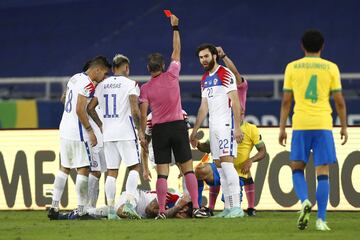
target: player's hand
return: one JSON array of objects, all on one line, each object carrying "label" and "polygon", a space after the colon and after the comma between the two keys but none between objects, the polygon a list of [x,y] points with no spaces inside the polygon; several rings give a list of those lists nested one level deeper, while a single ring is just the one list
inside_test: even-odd
[{"label": "player's hand", "polygon": [[170,16],[171,26],[178,26],[179,24],[179,19],[173,14]]},{"label": "player's hand", "polygon": [[340,131],[341,139],[342,140],[343,140],[341,144],[342,145],[343,145],[347,142],[348,138],[347,128],[346,127],[342,127]]},{"label": "player's hand", "polygon": [[235,128],[234,131],[234,136],[237,143],[240,144],[242,141],[244,136],[243,133],[240,128]]},{"label": "player's hand", "polygon": [[97,144],[97,139],[95,135],[93,130],[91,128],[91,131],[88,131],[89,139],[90,139],[90,143],[91,147],[95,147]]},{"label": "player's hand", "polygon": [[219,47],[216,47],[217,53],[218,51],[219,58],[222,58],[226,55],[224,51],[221,46],[217,46]]},{"label": "player's hand", "polygon": [[144,169],[143,172],[143,177],[145,181],[151,181],[152,177],[151,173],[149,169]]},{"label": "player's hand", "polygon": [[287,138],[287,134],[285,130],[280,130],[279,137],[278,142],[279,140],[279,144],[285,147],[286,145]]},{"label": "player's hand", "polygon": [[198,139],[196,138],[197,132],[198,131],[192,131],[192,132],[189,138],[191,144],[193,148],[196,148],[198,143]]},{"label": "player's hand", "polygon": [[247,159],[241,166],[241,173],[243,174],[247,174],[250,170],[252,165],[252,161],[249,159]]}]

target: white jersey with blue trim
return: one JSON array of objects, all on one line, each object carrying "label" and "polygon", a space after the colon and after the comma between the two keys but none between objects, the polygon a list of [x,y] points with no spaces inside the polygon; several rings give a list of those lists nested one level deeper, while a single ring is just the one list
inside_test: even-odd
[{"label": "white jersey with blue trim", "polygon": [[123,76],[112,76],[99,83],[95,92],[95,97],[97,97],[100,108],[102,112],[103,120],[103,142],[126,140],[136,140],[137,138],[134,123],[132,117],[129,96],[134,95],[138,97],[140,94],[140,90],[137,82]]},{"label": "white jersey with blue trim", "polygon": [[88,103],[93,96],[95,91],[95,85],[88,76],[84,73],[78,73],[71,77],[67,84],[66,99],[65,97],[64,110],[59,129],[61,138],[71,140],[88,141],[89,137],[85,129],[79,120],[76,110],[78,95],[86,96]]},{"label": "white jersey with blue trim", "polygon": [[232,125],[232,116],[231,101],[227,94],[232,91],[237,91],[236,80],[235,75],[227,68],[221,65],[219,65],[217,69],[212,73],[206,72],[203,76],[201,82],[202,97],[207,99],[209,112],[209,125],[210,129],[213,127],[229,126]]}]

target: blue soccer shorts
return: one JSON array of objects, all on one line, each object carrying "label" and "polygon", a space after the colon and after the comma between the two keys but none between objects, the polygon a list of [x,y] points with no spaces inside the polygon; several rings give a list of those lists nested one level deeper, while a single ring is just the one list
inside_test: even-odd
[{"label": "blue soccer shorts", "polygon": [[327,165],[332,164],[337,162],[336,157],[335,146],[333,136],[331,130],[293,130],[291,143],[291,147],[290,160],[299,161],[297,160],[303,161],[306,165],[309,160],[310,152],[312,151],[315,166]]}]

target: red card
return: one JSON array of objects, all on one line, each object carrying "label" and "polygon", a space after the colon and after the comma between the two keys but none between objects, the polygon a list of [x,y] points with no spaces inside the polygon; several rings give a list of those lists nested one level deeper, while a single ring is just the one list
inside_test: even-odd
[{"label": "red card", "polygon": [[164,10],[164,15],[165,13],[166,17],[171,17],[172,14],[170,10]]}]

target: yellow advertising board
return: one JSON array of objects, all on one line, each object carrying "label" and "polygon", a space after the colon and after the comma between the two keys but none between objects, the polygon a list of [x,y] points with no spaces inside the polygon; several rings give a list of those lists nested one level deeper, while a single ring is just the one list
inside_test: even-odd
[{"label": "yellow advertising board", "polygon": [[[54,179],[59,167],[59,135],[58,130],[0,130],[0,210],[42,209],[51,204],[51,198]],[[288,143],[286,147],[278,145],[278,128],[259,128],[267,149],[267,157],[258,163],[254,163],[251,170],[256,186],[256,198],[255,202],[257,210],[296,210],[300,208],[293,189],[288,158],[290,148],[291,130],[288,130]],[[349,142],[342,147],[338,127],[333,130],[337,152],[338,164],[330,166],[330,193],[328,209],[333,210],[360,210],[360,158],[360,128],[353,127],[349,130]],[[76,208],[75,177],[74,171],[69,179],[61,201],[61,209],[71,209]],[[306,175],[308,183],[310,200],[315,203],[316,178],[311,162]],[[176,167],[171,167],[168,183],[169,187],[181,191],[181,181],[178,177],[179,171]],[[124,189],[126,176],[126,168],[121,164],[117,185],[117,195]],[[138,186],[143,189],[155,189],[156,179],[156,171],[152,169],[153,180],[149,182],[141,181]],[[105,205],[104,184],[104,175],[100,183],[100,195],[98,205]],[[193,158],[198,161],[201,157],[201,153],[193,148]],[[223,209],[223,205],[220,194],[215,209]],[[208,129],[202,129],[204,141],[208,139]],[[205,203],[208,196],[207,186],[203,194]],[[246,196],[243,200],[243,208],[247,207]],[[251,154],[255,154],[255,148]],[[195,160],[194,165],[198,164]]]}]

